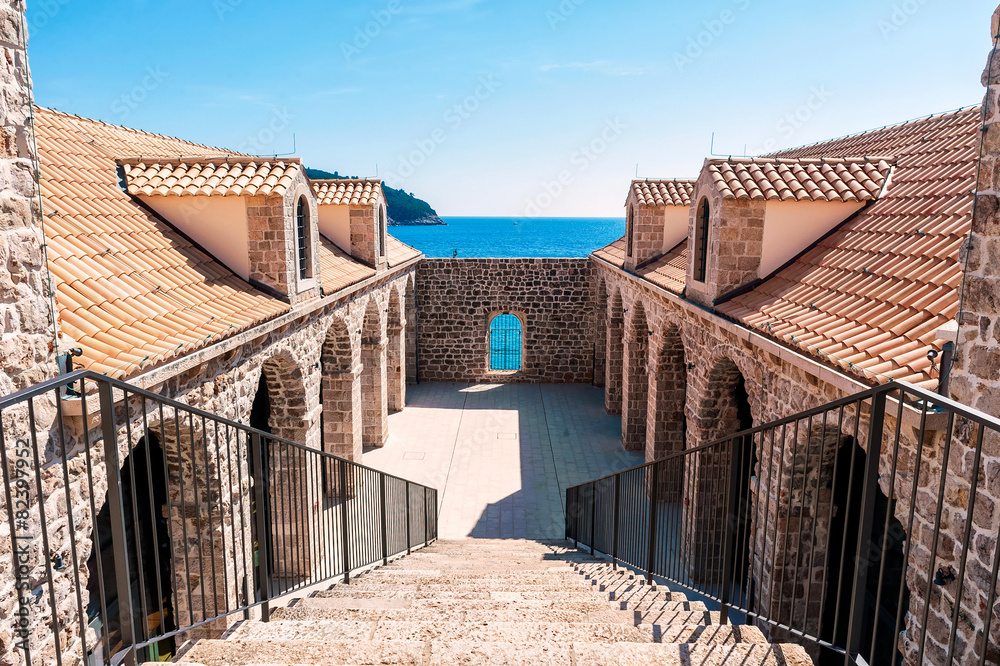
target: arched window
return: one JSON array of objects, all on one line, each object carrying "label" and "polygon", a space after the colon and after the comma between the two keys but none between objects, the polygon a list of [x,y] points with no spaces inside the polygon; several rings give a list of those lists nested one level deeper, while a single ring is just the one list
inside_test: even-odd
[{"label": "arched window", "polygon": [[694,280],[700,282],[705,282],[707,274],[707,265],[710,225],[710,207],[707,199],[703,199],[700,204],[698,209],[695,227],[694,258]]},{"label": "arched window", "polygon": [[305,196],[299,198],[296,211],[296,231],[297,253],[299,279],[305,279],[311,277],[309,221],[309,204]]},{"label": "arched window", "polygon": [[513,314],[498,314],[490,321],[489,330],[490,370],[497,371],[517,371],[522,369],[523,334],[521,321],[519,317]]},{"label": "arched window", "polygon": [[386,256],[387,246],[387,229],[386,210],[384,205],[379,207],[379,225],[378,229],[379,233],[378,240],[379,245],[378,250],[378,256],[382,257]]},{"label": "arched window", "polygon": [[634,207],[630,205],[627,212],[626,235],[626,256],[630,258],[633,254],[633,242],[634,220]]}]

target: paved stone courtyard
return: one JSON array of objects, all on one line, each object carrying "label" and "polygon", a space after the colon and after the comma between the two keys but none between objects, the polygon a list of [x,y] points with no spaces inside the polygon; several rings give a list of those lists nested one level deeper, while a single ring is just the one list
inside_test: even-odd
[{"label": "paved stone courtyard", "polygon": [[390,436],[385,448],[365,450],[362,463],[439,489],[440,515],[440,538],[562,538],[566,487],[642,463],[642,453],[625,452],[620,445],[621,418],[604,413],[602,389],[581,385],[483,385],[424,383],[407,388],[407,409],[390,417]]}]

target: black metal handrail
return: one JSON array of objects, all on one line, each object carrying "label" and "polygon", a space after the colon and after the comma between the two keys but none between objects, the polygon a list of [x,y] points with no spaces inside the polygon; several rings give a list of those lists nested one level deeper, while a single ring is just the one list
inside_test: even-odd
[{"label": "black metal handrail", "polygon": [[[0,653],[0,662],[114,664],[162,659],[187,640],[220,634],[240,617],[268,619],[271,602],[282,596],[343,577],[437,539],[437,491],[95,373],[79,370],[0,399],[0,463],[4,492],[0,499],[0,597],[15,595],[17,607],[12,621],[18,655]],[[10,554],[2,547],[9,536]]]},{"label": "black metal handrail", "polygon": [[776,640],[802,643],[819,664],[891,664],[900,663],[983,664],[995,653],[1000,628],[993,620],[1000,560],[994,517],[1000,513],[982,454],[1000,452],[1000,420],[933,393],[902,383],[890,383],[804,412],[678,452],[653,462],[566,489],[566,536],[586,548],[696,594],[719,607],[721,620],[754,623]]}]

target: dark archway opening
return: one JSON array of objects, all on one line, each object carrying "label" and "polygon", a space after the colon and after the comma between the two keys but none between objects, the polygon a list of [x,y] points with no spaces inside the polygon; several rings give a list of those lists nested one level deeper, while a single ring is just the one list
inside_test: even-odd
[{"label": "dark archway opening", "polygon": [[[738,456],[737,466],[738,476],[732,482],[738,484],[738,507],[735,527],[736,531],[731,553],[733,564],[731,581],[744,599],[747,608],[752,608],[755,600],[755,582],[750,574],[751,552],[751,533],[753,514],[752,507],[751,484],[758,461],[753,435],[751,435],[742,437],[735,443],[733,454]],[[740,374],[734,388],[734,397],[738,432],[753,428],[754,422],[745,378]]]},{"label": "dark archway opening", "polygon": [[[848,646],[853,587],[856,571],[856,556],[863,511],[864,484],[867,453],[849,436],[837,453],[834,474],[827,486],[831,491],[833,506],[827,560],[826,578],[820,630],[820,638],[840,647]],[[897,647],[898,638],[894,633],[902,593],[902,618],[909,608],[909,591],[904,582],[905,568],[903,549],[905,534],[902,525],[895,517],[895,502],[876,487],[871,544],[862,551],[863,560],[867,566],[867,582],[864,592],[863,614],[860,620],[862,629],[861,654],[870,664],[899,665],[903,658]],[[839,666],[844,663],[843,655],[825,648],[820,655],[819,666]]]},{"label": "dark archway opening", "polygon": [[[167,476],[165,455],[157,434],[148,431],[126,457],[119,472],[119,479],[109,478],[109,491],[117,492],[119,480],[123,504],[126,546],[129,571],[134,638],[138,641],[148,641],[176,629],[171,570],[171,544],[167,508]],[[92,538],[94,546],[87,564],[90,574],[87,587],[89,595],[88,620],[99,636],[105,637],[112,655],[122,648],[120,600],[116,584],[117,563],[113,541],[111,507],[106,493],[105,501],[96,518]],[[175,650],[174,638],[168,638],[142,651],[142,661],[168,659]],[[104,647],[103,637],[94,652]]]},{"label": "dark archway opening", "polygon": [[[256,394],[252,404],[249,422],[251,427],[269,434],[272,432],[270,425],[271,403],[265,375],[262,371]],[[270,505],[270,467],[269,442],[262,437],[261,446],[262,451],[261,470],[261,478],[254,481],[262,483],[263,489],[264,506],[262,507],[267,534],[265,541],[271,543],[272,527]],[[256,513],[261,507],[257,507],[257,493],[252,490],[250,501],[252,521],[251,520],[254,556],[254,573],[255,587],[258,602],[265,598],[265,591],[260,570],[260,536],[257,529]],[[248,458],[251,474],[255,466],[256,452],[252,442],[248,442]],[[267,549],[268,570],[274,572],[274,558],[273,549]]]}]

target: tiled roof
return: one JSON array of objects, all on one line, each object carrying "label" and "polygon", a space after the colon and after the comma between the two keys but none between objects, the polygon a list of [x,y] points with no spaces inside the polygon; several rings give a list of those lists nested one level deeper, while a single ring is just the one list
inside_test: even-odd
[{"label": "tiled roof", "polygon": [[228,196],[283,195],[301,170],[299,159],[272,161],[256,157],[235,156],[227,154],[223,157],[210,158],[206,157],[182,158],[144,156],[120,159],[126,177],[129,194],[150,196],[154,195],[193,196],[199,195]]},{"label": "tiled roof", "polygon": [[818,158],[798,157],[781,157],[709,159],[704,166],[726,199],[746,198],[760,200],[862,202],[877,198],[891,170],[894,157],[869,157],[833,156],[825,154]]},{"label": "tiled roof", "polygon": [[610,244],[593,252],[594,256],[618,268],[623,268],[625,259],[626,243],[625,236]]},{"label": "tiled roof", "polygon": [[117,377],[128,376],[261,323],[290,309],[288,305],[256,290],[193,245],[189,240],[133,200],[119,185],[115,158],[121,155],[154,154],[221,156],[223,151],[38,108],[36,124],[50,268],[53,275],[62,333],[71,336],[84,353],[79,360],[85,367]]},{"label": "tiled roof", "polygon": [[358,283],[375,275],[376,270],[353,259],[335,244],[321,234],[319,238],[319,256],[321,267],[321,283],[324,294],[329,295]]},{"label": "tiled roof", "polygon": [[638,275],[652,283],[676,294],[681,295],[685,289],[688,260],[688,243],[686,239],[655,261],[637,270]]},{"label": "tiled roof", "polygon": [[936,388],[938,375],[927,358],[927,350],[942,348],[934,333],[941,325],[956,318],[962,271],[958,258],[959,249],[970,231],[981,109],[973,107],[785,152],[782,157],[826,156],[831,157],[865,154],[895,154],[898,163],[886,193],[779,273],[751,291],[719,306],[718,311],[762,332],[876,383],[894,378]]},{"label": "tiled roof", "polygon": [[690,206],[690,198],[696,182],[695,180],[635,180],[632,184],[632,190],[639,204],[647,206]]},{"label": "tiled roof", "polygon": [[382,199],[381,180],[375,179],[333,179],[329,180],[311,180],[313,188],[317,196],[319,205],[367,205],[376,203]]},{"label": "tiled roof", "polygon": [[420,256],[421,252],[403,243],[391,235],[387,235],[387,246],[386,250],[387,260],[390,267],[395,267]]}]

